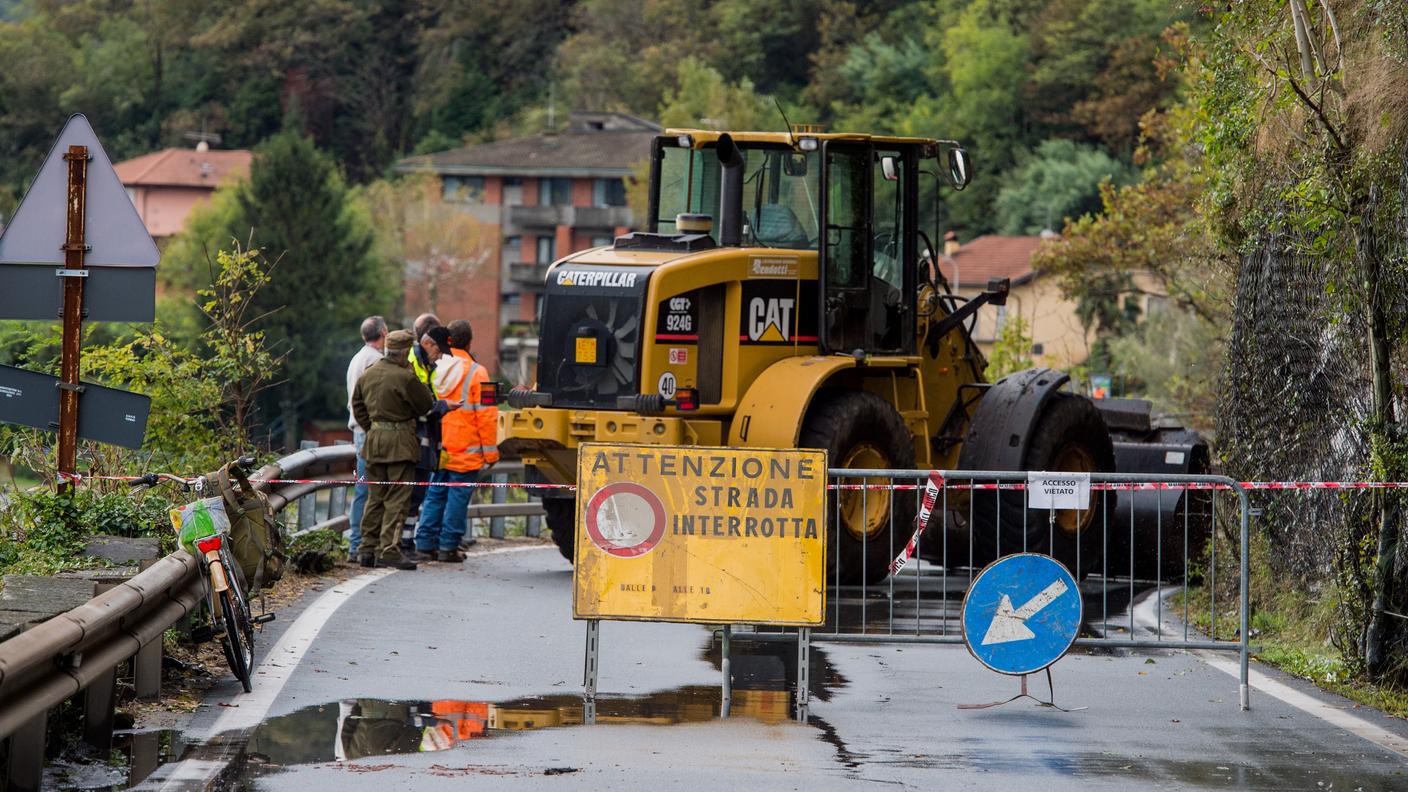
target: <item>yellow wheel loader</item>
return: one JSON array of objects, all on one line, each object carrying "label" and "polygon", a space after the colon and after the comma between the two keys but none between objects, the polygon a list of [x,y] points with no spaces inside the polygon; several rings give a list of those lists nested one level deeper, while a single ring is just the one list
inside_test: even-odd
[{"label": "yellow wheel loader", "polygon": [[[512,409],[500,412],[500,445],[505,454],[522,457],[534,482],[574,483],[578,445],[586,442],[824,448],[837,468],[1197,472],[1206,467],[1206,446],[1192,433],[1156,429],[1145,405],[1125,403],[1112,419],[1119,443],[1093,401],[1062,390],[1069,377],[1049,368],[1024,371],[989,385],[983,378],[986,362],[971,337],[972,320],[983,305],[1003,305],[1009,284],[994,280],[983,294],[967,299],[954,295],[935,264],[940,189],[962,189],[970,180],[969,157],[956,142],[921,138],[819,133],[803,128],[780,134],[669,129],[652,142],[648,229],[557,261],[546,274],[536,385],[507,394]],[[828,507],[832,579],[851,585],[885,578],[892,548],[903,547],[913,526],[916,499],[841,491]],[[1046,515],[1032,519],[1026,547],[1073,561],[1076,537],[1102,521],[1106,499],[1092,498],[1092,509],[1063,514],[1052,544]],[[1023,501],[1016,498],[973,499],[977,556],[989,558],[1023,547],[1021,537],[1009,529],[1000,548],[986,522],[1022,525]],[[552,535],[566,558],[573,559],[574,502],[563,490],[541,489]],[[1143,527],[1158,517],[1126,498]],[[1180,506],[1172,492],[1159,507],[1173,515]],[[1087,537],[1082,561],[1098,556]]]}]

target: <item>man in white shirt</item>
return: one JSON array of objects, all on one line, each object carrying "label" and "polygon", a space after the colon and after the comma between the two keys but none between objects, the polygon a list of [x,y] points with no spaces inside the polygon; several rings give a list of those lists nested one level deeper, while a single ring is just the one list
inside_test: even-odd
[{"label": "man in white shirt", "polygon": [[[365,319],[361,326],[361,336],[365,345],[351,360],[347,369],[346,382],[348,397],[347,405],[349,417],[348,424],[353,433],[353,440],[357,455],[356,464],[357,480],[366,479],[366,462],[362,455],[366,434],[357,423],[352,413],[352,394],[358,380],[369,367],[383,356],[387,329],[386,321],[380,316],[372,316]],[[354,489],[354,497],[349,517],[350,533],[350,560],[357,559],[361,536],[361,520],[369,493],[369,485],[359,482]]]}]

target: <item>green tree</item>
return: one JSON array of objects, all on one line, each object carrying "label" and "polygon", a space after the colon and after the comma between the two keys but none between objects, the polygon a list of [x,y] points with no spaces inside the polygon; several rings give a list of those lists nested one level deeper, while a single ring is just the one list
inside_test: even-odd
[{"label": "green tree", "polygon": [[1019,156],[1017,166],[1005,176],[995,202],[999,232],[1010,235],[1035,234],[1045,229],[1054,229],[1066,219],[1077,218],[1096,212],[1101,208],[1101,186],[1105,183],[1121,185],[1131,182],[1134,176],[1130,168],[1101,150],[1068,140],[1049,140],[1044,142],[1029,156]]},{"label": "green tree", "polygon": [[1012,165],[1028,121],[1021,93],[1029,53],[1028,37],[1014,27],[1011,17],[990,0],[974,0],[942,33],[938,42],[944,66],[942,81],[946,86],[945,94],[935,100],[916,102],[904,124],[904,131],[928,130],[925,135],[943,129],[942,135],[956,137],[969,149],[978,174],[967,190],[947,197],[952,224],[975,234],[992,229],[991,208],[998,190],[998,176]]},{"label": "green tree", "polygon": [[661,125],[668,127],[698,127],[734,130],[758,130],[775,128],[781,125],[776,109],[764,98],[757,95],[750,80],[745,77],[734,85],[727,84],[721,74],[699,58],[689,57],[679,63],[677,87],[667,90],[658,113]]},{"label": "green tree", "polygon": [[[1238,307],[1231,354],[1257,353],[1227,374],[1234,394],[1257,395],[1267,386],[1286,382],[1287,364],[1260,365],[1269,350],[1292,361],[1282,340],[1285,326],[1260,326],[1257,284],[1272,274],[1326,292],[1323,322],[1305,328],[1313,343],[1324,337],[1356,341],[1333,349],[1357,354],[1349,398],[1366,404],[1354,443],[1368,449],[1367,459],[1342,460],[1383,481],[1408,477],[1408,447],[1400,427],[1401,362],[1408,321],[1400,295],[1408,278],[1408,248],[1404,233],[1405,154],[1408,144],[1408,8],[1401,3],[1367,0],[1310,6],[1302,0],[1256,0],[1220,15],[1207,52],[1208,76],[1199,92],[1200,130],[1209,165],[1208,205],[1223,244],[1246,255],[1240,274],[1251,301]],[[1373,491],[1372,515],[1358,524],[1352,520],[1340,543],[1341,592],[1348,612],[1345,647],[1356,653],[1370,674],[1381,679],[1408,678],[1403,651],[1408,642],[1408,625],[1395,615],[1408,608],[1408,564],[1404,564],[1401,496],[1392,491]],[[1222,419],[1237,440],[1262,443],[1245,459],[1268,459],[1286,441],[1282,436],[1258,437],[1257,424],[1266,414],[1246,415],[1235,402],[1224,404]],[[1305,425],[1322,426],[1334,407],[1296,415]],[[1293,389],[1286,400],[1292,408],[1308,389]],[[1270,299],[1284,300],[1284,287]]]},{"label": "green tree", "polygon": [[989,381],[995,381],[1010,374],[1030,368],[1034,364],[1031,352],[1033,343],[1028,324],[1018,313],[1008,313],[999,331],[988,360],[985,376]]},{"label": "green tree", "polygon": [[[238,229],[250,229],[252,242],[276,263],[271,283],[261,291],[256,304],[270,314],[266,327],[275,348],[289,355],[287,383],[277,389],[285,447],[293,447],[302,416],[333,414],[346,398],[339,373],[356,342],[351,330],[363,315],[388,312],[398,301],[398,293],[387,281],[388,266],[371,255],[373,240],[364,208],[348,200],[348,193],[328,156],[318,151],[309,138],[293,133],[281,133],[257,150],[248,184],[239,193]],[[328,343],[333,338],[348,338],[346,343]]]},{"label": "green tree", "polygon": [[249,180],[237,193],[238,212],[223,239],[247,239],[273,263],[270,280],[254,299],[271,345],[278,353],[287,355],[287,381],[272,390],[278,401],[285,447],[294,446],[301,418],[336,414],[346,401],[341,373],[357,344],[355,329],[362,316],[387,312],[400,301],[392,264],[373,255],[373,235],[365,208],[351,199],[330,158],[316,148],[309,137],[285,131],[257,149]]}]

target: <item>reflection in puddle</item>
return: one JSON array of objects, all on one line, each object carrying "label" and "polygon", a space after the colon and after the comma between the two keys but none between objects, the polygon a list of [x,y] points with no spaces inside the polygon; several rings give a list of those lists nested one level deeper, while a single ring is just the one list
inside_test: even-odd
[{"label": "reflection in puddle", "polygon": [[169,730],[116,731],[113,736],[113,754],[110,762],[104,758],[85,755],[80,750],[68,751],[45,767],[44,788],[75,790],[121,790],[137,784],[145,779],[159,766],[180,757],[185,748],[176,732]]},{"label": "reflection in puddle", "polygon": [[[464,742],[488,738],[498,733],[580,725],[584,722],[581,696],[560,695],[526,698],[500,703],[455,700],[405,701],[354,699],[306,708],[268,720],[255,729],[246,746],[246,756],[255,763],[276,766],[350,760],[373,756],[442,751]],[[719,716],[719,688],[711,686],[694,686],[638,697],[598,697],[597,723],[664,725],[711,721]],[[734,690],[732,715],[753,718],[766,723],[780,723],[790,719],[791,693],[785,690]]]}]

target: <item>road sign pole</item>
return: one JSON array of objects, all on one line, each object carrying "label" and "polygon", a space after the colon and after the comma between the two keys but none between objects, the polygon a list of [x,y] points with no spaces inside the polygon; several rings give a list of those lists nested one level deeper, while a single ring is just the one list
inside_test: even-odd
[{"label": "road sign pole", "polygon": [[722,681],[720,717],[725,719],[730,717],[731,708],[732,688],[730,650],[731,634],[731,625],[727,624],[722,626],[721,647],[721,663]]},{"label": "road sign pole", "polygon": [[596,700],[598,676],[600,621],[595,619],[587,620],[584,677],[584,706],[583,719],[585,724],[591,725],[596,723]]},{"label": "road sign pole", "polygon": [[798,648],[797,661],[796,715],[796,720],[802,723],[807,723],[809,718],[810,692],[810,668],[811,630],[805,626],[798,630],[797,650]]},{"label": "road sign pole", "polygon": [[86,272],[85,257],[87,250],[85,227],[88,161],[90,157],[86,146],[72,145],[63,156],[68,165],[68,184],[66,208],[66,233],[63,247],[65,268],[58,273],[63,279],[62,340],[61,352],[58,460],[58,488],[60,492],[70,491],[73,482],[67,477],[76,472],[76,451],[78,431],[78,402],[82,387],[80,382],[83,288]]}]

